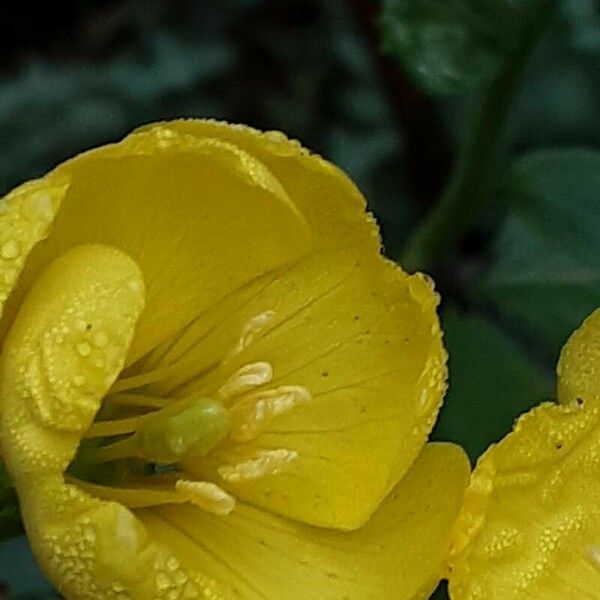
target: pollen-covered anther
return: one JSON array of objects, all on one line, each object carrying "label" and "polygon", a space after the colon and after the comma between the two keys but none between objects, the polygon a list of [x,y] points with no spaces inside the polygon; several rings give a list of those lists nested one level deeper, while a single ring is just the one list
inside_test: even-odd
[{"label": "pollen-covered anther", "polygon": [[67,475],[67,480],[72,486],[85,492],[91,497],[113,502],[134,509],[189,503],[218,516],[224,516],[230,513],[236,506],[235,498],[227,493],[214,482],[191,480],[184,478],[175,478],[170,474],[162,474],[135,478],[130,481],[128,486],[120,486],[116,487],[92,483],[79,479]]},{"label": "pollen-covered anther", "polygon": [[218,472],[224,481],[231,483],[237,483],[259,479],[265,476],[278,474],[290,465],[298,457],[298,453],[294,450],[282,449],[277,449],[260,452],[257,458],[252,459],[233,465],[223,465],[218,468]]},{"label": "pollen-covered anther", "polygon": [[236,505],[236,501],[234,497],[230,495],[217,485],[211,482],[183,480],[176,481],[175,488],[177,493],[183,496],[190,502],[206,511],[219,516],[225,516],[232,512]]},{"label": "pollen-covered anther", "polygon": [[593,544],[588,547],[587,552],[588,557],[594,566],[598,569],[600,569],[600,545]]},{"label": "pollen-covered anther", "polygon": [[234,356],[240,353],[252,343],[258,334],[265,330],[268,325],[273,319],[275,314],[271,309],[258,314],[250,319],[245,325],[238,341],[231,352],[231,356]]},{"label": "pollen-covered anther", "polygon": [[231,438],[237,441],[247,441],[256,438],[270,422],[273,418],[286,412],[300,405],[307,404],[311,399],[311,393],[303,386],[282,386],[274,389],[257,392],[235,403],[231,410]]},{"label": "pollen-covered anther", "polygon": [[267,362],[258,362],[245,365],[233,374],[221,387],[218,392],[219,399],[227,400],[245,393],[254,388],[269,382],[273,376],[273,368],[271,364]]}]

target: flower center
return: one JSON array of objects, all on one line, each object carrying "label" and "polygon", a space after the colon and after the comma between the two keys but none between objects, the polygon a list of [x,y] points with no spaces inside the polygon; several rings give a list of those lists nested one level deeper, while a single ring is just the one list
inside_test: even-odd
[{"label": "flower center", "polygon": [[112,421],[94,423],[88,433],[89,437],[118,435],[125,433],[132,433],[129,437],[100,448],[94,458],[101,462],[134,457],[161,464],[174,464],[189,456],[200,457],[204,456],[226,437],[229,431],[229,413],[220,400],[209,398],[188,398],[173,403],[153,413],[136,417]]},{"label": "flower center", "polygon": [[[305,387],[294,385],[267,387],[273,377],[273,366],[265,361],[247,363],[226,379],[212,396],[199,395],[182,398],[163,398],[136,393],[142,387],[189,367],[183,357],[178,362],[118,380],[104,400],[100,419],[95,421],[85,435],[86,439],[69,471],[78,477],[76,484],[97,496],[118,501],[133,508],[169,503],[190,502],[217,515],[226,515],[235,508],[235,498],[229,492],[238,484],[277,474],[290,467],[298,456],[297,451],[281,448],[258,451],[243,461],[217,464],[214,482],[193,480],[180,466],[183,461],[193,461],[196,466],[214,460],[213,451],[219,456],[247,454],[242,447],[260,436],[274,418],[310,401],[311,395]],[[219,364],[237,355],[257,339],[274,316],[270,310],[252,318],[246,323],[233,347]]]}]

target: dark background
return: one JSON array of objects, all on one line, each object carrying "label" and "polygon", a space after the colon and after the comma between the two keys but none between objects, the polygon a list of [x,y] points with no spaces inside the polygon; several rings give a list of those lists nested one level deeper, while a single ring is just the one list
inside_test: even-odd
[{"label": "dark background", "polygon": [[[0,194],[26,179],[40,175],[60,161],[80,151],[119,138],[142,123],[182,116],[212,117],[285,132],[344,168],[361,187],[381,224],[388,255],[398,257],[408,235],[440,194],[466,131],[474,95],[432,98],[416,88],[397,62],[382,53],[377,22],[380,2],[333,0],[78,1],[41,4],[25,1],[0,4]],[[433,273],[444,298],[443,316],[451,358],[451,390],[435,437],[463,442],[474,459],[491,442],[504,434],[521,411],[553,393],[552,373],[558,350],[565,336],[589,310],[600,303],[600,265],[587,278],[576,311],[566,307],[563,328],[547,332],[528,321],[526,308],[505,306],[516,288],[504,285],[501,275],[511,270],[498,259],[498,253],[519,250],[516,268],[522,267],[529,235],[512,237],[510,206],[500,201],[484,213],[453,251],[460,257],[451,270]],[[517,156],[542,147],[575,146],[598,149],[600,138],[600,15],[596,0],[562,1],[559,18],[536,49],[515,104],[510,137],[511,152]],[[27,553],[23,539],[0,544],[0,579],[11,582],[11,598],[51,598]],[[560,280],[558,285],[567,305],[573,291]],[[552,273],[558,258],[550,254],[543,266]]]}]

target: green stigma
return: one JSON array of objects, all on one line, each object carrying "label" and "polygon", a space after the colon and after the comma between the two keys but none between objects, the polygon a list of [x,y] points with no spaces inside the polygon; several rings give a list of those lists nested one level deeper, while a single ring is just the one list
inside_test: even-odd
[{"label": "green stigma", "polygon": [[95,456],[97,463],[133,457],[141,458],[153,463],[166,464],[173,464],[189,456],[205,456],[226,437],[230,430],[230,421],[229,412],[219,399],[204,397],[202,398],[188,398],[174,403],[141,420],[133,434],[127,438],[98,449]]},{"label": "green stigma", "polygon": [[218,444],[228,434],[230,426],[229,413],[220,400],[212,398],[200,398],[186,401],[183,407],[179,405],[166,408],[160,411],[137,433],[139,446],[142,457],[155,462],[168,464],[176,462],[185,456],[204,456]]}]

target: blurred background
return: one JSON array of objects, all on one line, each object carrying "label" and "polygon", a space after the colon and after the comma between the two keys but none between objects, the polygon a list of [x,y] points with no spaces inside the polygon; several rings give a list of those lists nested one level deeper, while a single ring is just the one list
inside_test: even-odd
[{"label": "blurred background", "polygon": [[[477,93],[430,94],[388,50],[394,46],[378,25],[382,3],[357,0],[117,0],[40,3],[23,0],[0,4],[0,194],[24,180],[38,176],[74,153],[118,139],[142,123],[177,117],[212,117],[285,132],[346,170],[362,190],[381,225],[387,254],[398,259],[409,235],[443,191],[468,125]],[[444,298],[442,312],[451,358],[451,390],[434,436],[463,443],[474,460],[489,443],[504,435],[520,412],[554,393],[552,375],[558,352],[567,335],[600,301],[600,184],[596,170],[600,140],[600,9],[597,0],[564,0],[532,55],[514,103],[504,157],[499,162],[493,201],[451,250],[456,260],[432,273]],[[35,567],[22,537],[0,544],[0,600],[55,597]],[[537,155],[541,149],[578,148],[565,153]],[[534,156],[533,175],[527,164],[526,156]],[[555,162],[571,167],[563,175]]]}]

